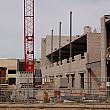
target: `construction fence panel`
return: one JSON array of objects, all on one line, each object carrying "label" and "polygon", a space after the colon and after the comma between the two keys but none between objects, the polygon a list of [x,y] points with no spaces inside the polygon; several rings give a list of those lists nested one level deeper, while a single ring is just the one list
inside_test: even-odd
[{"label": "construction fence panel", "polygon": [[[96,78],[92,77],[89,79],[85,78],[82,82],[81,81],[79,85],[77,88],[68,86],[69,87],[64,86],[63,88],[62,86],[57,88],[56,87],[52,82],[52,84],[51,86],[51,82],[45,82],[42,84],[38,86],[38,85],[34,87],[32,82],[31,80],[31,84],[29,80],[31,79],[27,77],[22,79],[26,82],[25,83],[21,83],[21,87],[18,83],[16,84],[9,85],[7,82],[3,84],[2,82],[0,85],[0,104],[6,104],[4,103],[11,104],[36,104],[49,105],[47,104],[53,105],[58,103],[63,104],[89,104],[93,105],[98,104],[104,104],[109,105],[110,103],[110,97],[109,99],[110,93],[110,83],[107,78]],[[63,81],[62,79],[61,81]]]}]

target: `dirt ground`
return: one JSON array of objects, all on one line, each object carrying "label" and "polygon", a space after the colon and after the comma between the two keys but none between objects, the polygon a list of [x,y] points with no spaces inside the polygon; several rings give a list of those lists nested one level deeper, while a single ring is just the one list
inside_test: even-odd
[{"label": "dirt ground", "polygon": [[78,109],[68,108],[0,108],[0,110],[80,110],[82,109]]},{"label": "dirt ground", "polygon": [[62,105],[63,104],[50,105],[46,106],[48,105],[39,105],[41,104],[38,105],[34,104],[36,105],[32,104],[34,105],[25,104],[27,105],[17,104],[1,104],[0,106],[0,110],[110,110],[110,105],[102,105],[104,104],[98,105],[83,105],[85,104],[79,105],[68,105],[64,104]]},{"label": "dirt ground", "polygon": [[[91,109],[78,108],[0,108],[0,110],[106,110],[104,109],[93,109],[89,108]],[[108,110],[110,109],[105,109]]]}]

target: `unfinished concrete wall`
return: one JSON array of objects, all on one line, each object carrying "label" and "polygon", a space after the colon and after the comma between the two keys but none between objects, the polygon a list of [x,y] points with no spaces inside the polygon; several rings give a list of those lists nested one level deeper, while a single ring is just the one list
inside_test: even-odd
[{"label": "unfinished concrete wall", "polygon": [[[41,67],[45,66],[46,68],[46,65],[51,65],[51,62],[50,61],[46,56],[50,54],[51,52],[51,36],[46,36],[46,38],[42,38],[41,43]],[[54,36],[53,39],[53,52],[59,49],[59,36]],[[62,36],[61,39],[61,47],[65,46],[65,45],[69,44],[70,40],[69,42],[69,36]],[[72,38],[72,42],[73,41],[79,38],[78,36],[73,36]]]},{"label": "unfinished concrete wall", "polygon": [[87,36],[87,47],[88,59],[88,63],[99,61],[101,60],[101,38],[100,33],[88,33]]},{"label": "unfinished concrete wall", "polygon": [[[68,61],[67,59],[62,60],[62,64],[59,62],[55,62],[52,67],[49,63],[46,62],[42,68],[43,77],[45,77],[46,76],[49,82],[49,76],[54,76],[54,79],[57,79],[56,83],[55,81],[55,86],[58,87],[60,87],[61,80],[59,79],[64,78],[64,79],[67,78],[66,80],[68,80],[68,76],[69,76],[69,80],[68,87],[70,88],[79,89],[80,91],[81,85],[81,74],[84,74],[84,80],[85,86],[84,84],[84,89],[88,89],[88,85],[87,83],[88,79],[86,78],[90,77],[88,75],[88,70],[87,65],[89,62],[90,66],[90,67],[93,73],[94,77],[100,77],[101,75],[101,65],[95,64],[99,66],[98,67],[96,66],[92,67],[91,65],[95,65],[91,63],[102,61],[101,60],[101,35],[100,33],[92,32],[87,32],[87,51],[88,52],[84,53],[84,58],[82,58],[80,54],[75,56],[73,61],[70,57]],[[44,49],[46,52],[45,56],[50,54],[51,52],[51,36],[47,36],[46,39],[46,45],[45,43],[46,48]],[[59,38],[58,36],[54,36],[53,41],[53,51],[57,50],[59,47]],[[69,43],[69,37],[63,37],[62,35],[62,41],[61,45],[64,46]],[[73,79],[72,78],[74,75],[74,87],[72,87],[72,83],[71,83]],[[79,38],[77,36],[72,39],[73,41]],[[44,55],[44,54],[45,53],[41,54]],[[96,82],[95,79],[94,82]],[[91,31],[91,29],[89,30]],[[66,82],[65,80],[64,82]]]},{"label": "unfinished concrete wall", "polygon": [[[43,67],[44,68],[40,68],[42,69],[42,73],[45,78],[45,75],[49,76],[53,76],[54,74],[54,78],[57,79],[56,75],[57,76],[61,75],[63,79],[64,78],[68,78],[65,76],[69,74],[70,75],[69,79],[70,77],[70,81],[71,79],[71,74],[75,74],[75,82],[74,84],[77,89],[77,87],[80,88],[80,81],[79,83],[80,79],[79,81],[80,77],[79,72],[84,71],[86,71],[87,55],[87,53],[84,53],[84,57],[86,58],[82,59],[81,58],[81,54],[78,55],[74,57],[74,61],[71,60],[71,63],[67,61],[67,59],[62,60],[62,64],[59,63],[59,66],[58,63],[59,62],[55,62],[53,66],[54,67],[50,67],[48,64],[47,68]],[[56,86],[60,86],[60,83],[62,82],[58,81],[56,82]],[[71,80],[70,83],[69,82],[70,88],[72,84],[71,84]],[[71,65],[71,69],[70,71],[70,67]],[[87,74],[86,72],[85,74]]]},{"label": "unfinished concrete wall", "polygon": [[42,43],[41,48],[41,66],[45,66],[46,64],[46,38],[42,38],[41,41],[41,45]]},{"label": "unfinished concrete wall", "polygon": [[88,71],[88,79],[92,80],[87,82],[89,83],[89,88],[92,90],[97,88],[98,90],[99,88],[100,83],[101,71],[101,62],[100,64],[101,60],[101,34],[99,33],[88,33],[87,36],[87,46],[88,60],[87,68],[92,72],[89,73]]}]

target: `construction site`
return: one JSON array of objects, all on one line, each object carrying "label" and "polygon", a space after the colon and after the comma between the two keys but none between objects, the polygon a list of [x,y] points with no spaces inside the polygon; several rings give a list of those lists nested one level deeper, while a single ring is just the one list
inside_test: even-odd
[{"label": "construction site", "polygon": [[53,109],[54,110],[90,110],[94,109],[103,110],[110,110],[110,37],[109,33],[110,27],[110,15],[105,15],[101,17],[100,21],[100,28],[102,29],[98,33],[97,30],[93,30],[90,26],[84,26],[84,32],[80,35],[72,35],[72,11],[70,11],[69,22],[70,28],[70,32],[68,36],[62,36],[62,22],[59,22],[59,35],[54,35],[54,29],[51,30],[51,35],[48,35],[41,39],[41,60],[37,60],[35,57],[35,0],[24,0],[24,58],[18,59],[0,58],[0,110],[5,110],[6,108],[10,110],[27,110],[25,109],[31,110],[35,110],[40,109],[49,110]]}]

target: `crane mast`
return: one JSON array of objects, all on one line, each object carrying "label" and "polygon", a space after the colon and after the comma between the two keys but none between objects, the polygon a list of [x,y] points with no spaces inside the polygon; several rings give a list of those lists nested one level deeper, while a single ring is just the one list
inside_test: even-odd
[{"label": "crane mast", "polygon": [[34,76],[34,0],[24,0],[24,52],[25,66],[25,71],[28,72],[32,72]]}]

